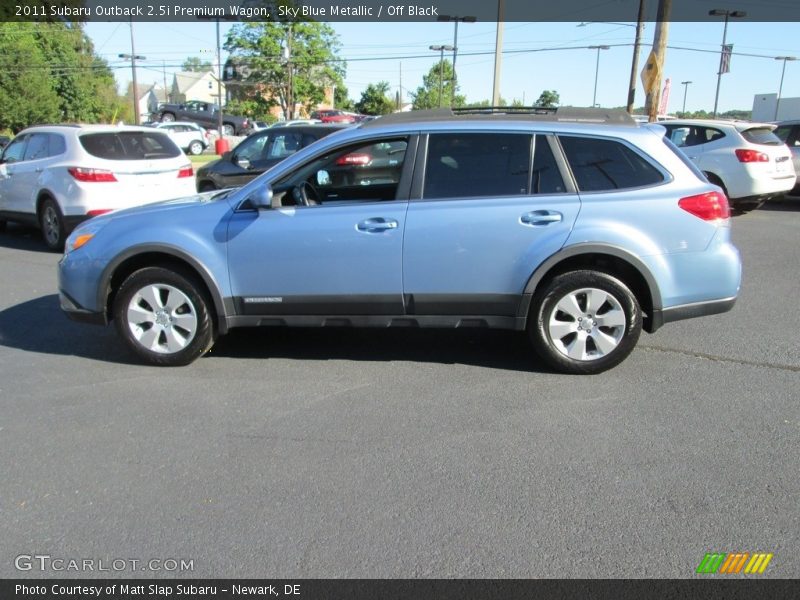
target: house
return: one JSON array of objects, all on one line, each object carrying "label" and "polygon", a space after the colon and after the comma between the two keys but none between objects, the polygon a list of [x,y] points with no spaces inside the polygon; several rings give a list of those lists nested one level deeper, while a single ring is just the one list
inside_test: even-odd
[{"label": "house", "polygon": [[[220,104],[217,97],[218,90],[217,79],[213,72],[209,70],[196,72],[186,71],[175,73],[169,95],[169,101],[173,103],[180,103],[192,100]],[[221,105],[225,106],[226,90],[224,83],[222,85],[222,100]]]},{"label": "house", "polygon": [[[139,116],[142,122],[149,120],[151,113],[157,112],[158,104],[166,101],[166,92],[163,87],[160,87],[155,84],[148,85],[146,84],[137,84],[137,89],[136,100]],[[129,82],[127,96],[130,99],[132,95],[133,84]]]}]

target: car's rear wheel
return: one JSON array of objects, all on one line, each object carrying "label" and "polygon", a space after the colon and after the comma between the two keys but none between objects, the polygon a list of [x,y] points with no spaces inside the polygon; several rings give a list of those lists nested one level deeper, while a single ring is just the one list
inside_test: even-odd
[{"label": "car's rear wheel", "polygon": [[167,112],[168,113],[163,113],[161,116],[161,122],[174,122],[175,120],[175,115],[171,113]]},{"label": "car's rear wheel", "polygon": [[190,144],[188,149],[190,154],[195,155],[199,155],[203,153],[204,146],[200,141],[195,141]]},{"label": "car's rear wheel", "polygon": [[214,183],[207,181],[199,183],[198,190],[200,193],[212,191],[218,189]]},{"label": "car's rear wheel", "polygon": [[121,285],[114,301],[113,311],[117,330],[130,349],[147,363],[162,366],[176,366],[187,365],[208,351],[214,343],[214,326],[209,310],[209,305],[201,286],[193,276],[159,267],[148,267],[132,273]]},{"label": "car's rear wheel", "polygon": [[39,213],[39,221],[43,240],[49,249],[53,251],[63,251],[65,240],[65,230],[62,213],[57,204],[52,198],[46,198],[41,205]]},{"label": "car's rear wheel", "polygon": [[641,308],[634,294],[622,281],[605,273],[587,270],[569,272],[555,277],[534,295],[528,326],[528,333],[535,351],[551,367],[561,372],[577,374],[595,374],[616,366],[630,354],[638,341],[642,326]]},{"label": "car's rear wheel", "polygon": [[235,129],[233,125],[226,123],[223,126],[222,130],[224,135],[227,136],[234,136],[235,132]]}]

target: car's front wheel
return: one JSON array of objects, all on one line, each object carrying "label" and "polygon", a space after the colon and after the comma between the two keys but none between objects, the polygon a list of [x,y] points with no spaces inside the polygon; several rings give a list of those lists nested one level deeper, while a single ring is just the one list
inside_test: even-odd
[{"label": "car's front wheel", "polygon": [[39,222],[43,240],[49,249],[53,251],[63,251],[65,240],[65,230],[62,213],[57,204],[52,198],[47,198],[43,202],[40,208],[39,217]]},{"label": "car's front wheel", "polygon": [[204,145],[198,141],[193,141],[189,146],[188,150],[190,154],[195,155],[201,155],[204,149]]},{"label": "car's front wheel", "polygon": [[230,136],[234,136],[235,133],[235,129],[233,125],[226,123],[223,126],[222,130],[224,135],[230,137]]},{"label": "car's front wheel", "polygon": [[168,113],[163,113],[161,116],[161,122],[173,122],[177,119],[175,119],[175,115],[172,113],[166,112]]},{"label": "car's front wheel", "polygon": [[209,305],[201,286],[191,275],[158,267],[148,267],[132,273],[121,285],[114,301],[113,312],[117,330],[128,346],[147,363],[162,366],[176,366],[187,365],[208,351],[214,343],[215,336],[213,323],[209,310]]},{"label": "car's front wheel", "polygon": [[581,269],[556,276],[535,294],[528,326],[528,333],[536,352],[548,365],[561,372],[577,374],[595,374],[616,366],[630,354],[638,341],[642,326],[641,308],[634,294],[622,281],[605,273]]}]

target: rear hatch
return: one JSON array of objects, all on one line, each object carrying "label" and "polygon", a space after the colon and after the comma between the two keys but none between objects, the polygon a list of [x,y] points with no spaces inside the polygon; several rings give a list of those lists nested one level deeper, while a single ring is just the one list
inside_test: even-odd
[{"label": "rear hatch", "polygon": [[795,175],[791,152],[778,136],[774,134],[775,125],[768,124],[742,123],[736,125],[736,129],[746,143],[743,147],[735,150],[736,155],[740,162],[744,163],[753,176],[765,176],[780,179]]},{"label": "rear hatch", "polygon": [[110,172],[115,182],[115,193],[120,193],[123,200],[133,195],[139,199],[137,203],[158,201],[193,192],[193,174],[190,163],[175,142],[165,132],[133,130],[135,131],[112,131],[90,132],[81,135],[79,139],[82,147],[93,158],[92,165],[95,169]]}]

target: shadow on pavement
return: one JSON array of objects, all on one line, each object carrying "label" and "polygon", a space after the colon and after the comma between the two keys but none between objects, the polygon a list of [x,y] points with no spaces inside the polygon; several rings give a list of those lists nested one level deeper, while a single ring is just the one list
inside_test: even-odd
[{"label": "shadow on pavement", "polygon": [[759,210],[776,211],[793,211],[795,212],[800,211],[800,197],[787,197],[782,199],[771,200],[765,203]]},{"label": "shadow on pavement", "polygon": [[42,239],[41,234],[37,228],[12,223],[8,223],[5,231],[0,232],[0,246],[11,249],[47,253],[52,253],[45,245]]},{"label": "shadow on pavement", "polygon": [[[548,372],[532,351],[524,334],[517,332],[485,330],[422,330],[356,329],[253,328],[235,330],[220,338],[207,356],[240,359],[259,359],[280,358],[303,361],[338,360],[363,361],[402,361],[468,365],[527,372]],[[52,294],[24,302],[0,311],[0,345],[30,352],[78,357],[114,363],[137,364],[137,360],[125,347],[112,326],[102,327],[72,322],[61,312],[57,295]]]}]

